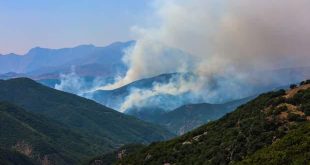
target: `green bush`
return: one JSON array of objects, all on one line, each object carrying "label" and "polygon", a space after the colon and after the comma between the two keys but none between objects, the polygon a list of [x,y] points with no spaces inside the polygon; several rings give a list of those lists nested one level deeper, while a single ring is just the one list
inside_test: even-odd
[{"label": "green bush", "polygon": [[303,81],[299,84],[302,85],[310,84],[310,80],[306,80],[304,81]]},{"label": "green bush", "polygon": [[297,85],[295,84],[291,84],[290,87],[290,89],[293,89],[297,87]]},{"label": "green bush", "polygon": [[276,97],[278,98],[270,99],[267,103],[267,105],[270,105],[275,107],[276,106],[282,103],[285,103],[286,101],[287,100],[283,97]]},{"label": "green bush", "polygon": [[306,119],[304,117],[294,113],[288,113],[288,120],[291,121],[303,121]]},{"label": "green bush", "polygon": [[305,113],[306,116],[310,116],[310,103],[308,104],[304,104],[301,106],[301,110]]},{"label": "green bush", "polygon": [[274,165],[290,164],[299,165],[308,165],[310,161],[310,123],[302,123],[294,130],[290,132],[282,138],[278,140],[271,145],[259,150],[252,155],[247,157],[242,161],[234,164],[241,165],[265,165],[263,164]]}]

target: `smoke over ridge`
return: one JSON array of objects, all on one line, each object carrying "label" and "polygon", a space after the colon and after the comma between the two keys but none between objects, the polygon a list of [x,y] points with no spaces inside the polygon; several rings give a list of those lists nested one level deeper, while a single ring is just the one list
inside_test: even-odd
[{"label": "smoke over ridge", "polygon": [[87,80],[87,78],[79,76],[76,72],[75,67],[76,66],[72,66],[70,72],[65,74],[60,74],[59,78],[60,82],[55,84],[54,87],[55,89],[67,92],[76,94],[77,95],[85,97],[92,98],[92,96],[91,92],[97,89],[99,85],[100,86],[107,83],[104,80],[99,77],[91,79],[92,80]]},{"label": "smoke over ridge", "polygon": [[[170,90],[174,90],[173,94],[189,92],[196,96],[203,97],[206,102],[226,97],[227,93],[233,98],[251,93],[251,89],[244,90],[244,85],[255,87],[257,84],[272,83],[283,80],[283,77],[274,77],[262,78],[264,71],[283,68],[302,66],[309,66],[310,60],[310,1],[304,0],[293,1],[289,0],[261,0],[257,1],[237,0],[226,0],[222,1],[212,0],[158,0],[153,3],[154,8],[153,19],[160,22],[149,27],[137,26],[133,27],[137,42],[133,47],[127,50],[124,61],[129,67],[125,76],[115,83],[100,88],[103,89],[113,89],[142,78],[154,76],[162,73],[179,72],[192,72],[199,78],[195,82],[179,80],[178,85],[183,88],[175,88],[175,84],[154,85],[153,90],[134,92],[127,99],[122,107],[128,107],[154,95],[163,94],[169,94]],[[178,48],[180,52],[170,52],[168,48]]]}]

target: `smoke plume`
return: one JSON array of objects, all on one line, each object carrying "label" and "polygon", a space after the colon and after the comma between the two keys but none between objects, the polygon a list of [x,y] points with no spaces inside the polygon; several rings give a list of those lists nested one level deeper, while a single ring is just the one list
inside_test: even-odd
[{"label": "smoke plume", "polygon": [[[153,3],[154,11],[151,18],[157,23],[148,27],[138,26],[133,27],[137,42],[132,48],[127,51],[124,60],[129,68],[125,76],[114,84],[110,84],[102,89],[113,89],[142,78],[155,76],[162,73],[179,72],[190,72],[198,76],[196,81],[185,81],[181,80],[177,83],[160,85],[155,84],[153,88],[147,91],[134,91],[122,105],[123,109],[142,102],[147,98],[160,94],[171,94],[175,95],[190,92],[206,101],[217,102],[226,98],[237,98],[250,94],[253,89],[245,89],[245,86],[254,88],[258,85],[272,83],[283,80],[283,78],[271,76],[263,79],[263,72],[288,67],[310,66],[310,0],[257,0],[253,1],[243,0],[225,0],[221,1],[215,0],[158,0]],[[181,51],[171,51],[170,48],[178,49]]]}]

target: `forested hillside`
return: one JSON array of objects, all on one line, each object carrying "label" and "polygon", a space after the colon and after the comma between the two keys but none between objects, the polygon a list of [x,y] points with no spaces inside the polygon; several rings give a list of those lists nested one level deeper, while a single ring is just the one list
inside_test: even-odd
[{"label": "forested hillside", "polygon": [[228,114],[218,120],[202,126],[197,129],[182,136],[165,142],[153,143],[147,147],[136,153],[120,160],[117,164],[128,164],[132,165],[143,164],[153,165],[162,164],[201,164],[208,164],[212,165],[221,164],[281,164],[305,164],[309,163],[309,153],[310,155],[309,145],[310,141],[307,135],[309,131],[310,109],[310,80],[300,83],[300,86],[292,85],[289,91],[282,90],[270,92],[260,95],[255,99],[241,106],[235,111]]},{"label": "forested hillside", "polygon": [[165,140],[172,137],[174,134],[159,126],[142,121],[130,116],[125,115],[89,100],[78,96],[46,87],[30,79],[24,78],[16,78],[18,79],[0,80],[0,101],[2,101],[0,114],[1,124],[0,137],[1,147],[8,150],[16,148],[21,148],[21,153],[25,154],[24,150],[27,150],[26,156],[31,158],[36,157],[35,160],[44,159],[45,155],[47,160],[53,160],[55,164],[59,165],[64,164],[76,164],[87,158],[93,157],[114,150],[125,144],[134,143],[141,143],[146,144],[155,141]]}]

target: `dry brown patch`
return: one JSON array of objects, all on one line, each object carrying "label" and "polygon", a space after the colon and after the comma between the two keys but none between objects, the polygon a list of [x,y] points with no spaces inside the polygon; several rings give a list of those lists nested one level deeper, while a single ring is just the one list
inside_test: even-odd
[{"label": "dry brown patch", "polygon": [[278,108],[282,106],[286,106],[288,110],[288,112],[289,112],[300,115],[301,116],[305,115],[304,112],[303,112],[296,106],[291,104],[285,103],[283,103],[277,106],[277,108]]},{"label": "dry brown patch", "polygon": [[304,116],[305,115],[304,112],[300,111],[291,111],[291,112],[300,116]]},{"label": "dry brown patch", "polygon": [[292,98],[298,91],[303,90],[310,88],[310,84],[307,84],[300,86],[293,89],[287,91],[285,96],[283,97],[288,98]]},{"label": "dry brown patch", "polygon": [[298,108],[294,105],[286,103],[282,103],[280,104],[275,108],[279,108],[284,106],[287,107],[288,111],[298,111]]},{"label": "dry brown patch", "polygon": [[29,144],[24,141],[18,141],[12,148],[18,152],[30,158],[31,156],[32,158],[33,150],[32,145]]},{"label": "dry brown patch", "polygon": [[262,112],[267,113],[271,111],[272,110],[272,106],[271,106],[264,108],[262,111]]},{"label": "dry brown patch", "polygon": [[267,118],[266,116],[266,120],[269,122],[272,122],[273,121],[273,117],[272,116],[268,116]]},{"label": "dry brown patch", "polygon": [[280,120],[286,120],[288,116],[288,113],[286,112],[281,112],[278,116]]}]

